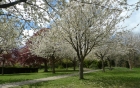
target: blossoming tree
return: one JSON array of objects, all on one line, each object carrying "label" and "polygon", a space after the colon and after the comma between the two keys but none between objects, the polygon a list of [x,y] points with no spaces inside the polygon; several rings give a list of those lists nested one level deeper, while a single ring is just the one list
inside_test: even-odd
[{"label": "blossoming tree", "polygon": [[2,67],[4,67],[4,65],[7,59],[9,59],[9,57],[11,58],[11,56],[8,55],[11,55],[8,53],[11,53],[11,50],[17,47],[20,43],[19,38],[22,31],[21,32],[20,28],[16,23],[17,21],[16,20],[11,18],[10,19],[4,18],[6,17],[1,17],[0,24],[0,46],[1,54],[0,52],[1,58],[1,60],[3,64],[2,63]]},{"label": "blossoming tree", "polygon": [[[62,14],[60,20],[57,21],[55,28],[60,30],[64,40],[70,44],[75,51],[77,55],[79,63],[79,78],[81,79],[85,78],[83,76],[83,62],[85,58],[91,51],[94,47],[99,46],[100,42],[105,38],[109,37],[117,29],[117,25],[121,20],[123,18],[119,17],[121,12],[122,11],[118,8],[118,4],[114,3],[112,7],[109,6],[113,4],[112,3],[111,0],[107,1],[101,1],[103,0],[99,1],[95,4],[90,4],[90,3],[85,4],[80,2],[74,1],[71,2],[68,8],[65,9]],[[95,5],[100,3],[100,7],[99,5]],[[101,7],[104,6],[106,7]]]},{"label": "blossoming tree", "polygon": [[43,29],[44,31],[31,38],[30,39],[31,43],[29,45],[30,50],[33,55],[37,55],[37,56],[45,58],[50,60],[52,65],[52,72],[55,73],[55,63],[59,58],[59,56],[61,52],[60,53],[61,49],[61,45],[64,43],[61,41],[60,42],[59,35],[56,31],[57,30],[49,29]]}]

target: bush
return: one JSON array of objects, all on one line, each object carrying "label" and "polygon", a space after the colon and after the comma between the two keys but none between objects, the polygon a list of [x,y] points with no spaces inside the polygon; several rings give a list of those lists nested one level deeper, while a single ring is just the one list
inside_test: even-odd
[{"label": "bush", "polygon": [[62,62],[61,65],[63,68],[72,67],[73,67],[73,63],[69,61],[70,62]]},{"label": "bush", "polygon": [[101,61],[94,60],[90,61],[92,60],[85,60],[84,63],[84,67],[96,69],[101,69],[102,68],[102,64]]},{"label": "bush", "polygon": [[62,65],[58,65],[58,69],[63,69],[64,67]]}]

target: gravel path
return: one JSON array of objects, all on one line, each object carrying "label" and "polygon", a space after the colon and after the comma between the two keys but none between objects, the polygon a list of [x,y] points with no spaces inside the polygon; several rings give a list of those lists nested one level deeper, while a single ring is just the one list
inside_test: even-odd
[{"label": "gravel path", "polygon": [[[45,81],[54,80],[64,78],[73,76],[78,75],[78,73],[74,73],[74,74],[63,75],[50,77],[37,79],[24,81],[19,82],[15,82],[3,84],[0,85],[0,88],[6,88],[15,87],[28,84],[32,84]],[[100,70],[92,70],[84,72],[85,73],[87,73],[99,71]]]}]

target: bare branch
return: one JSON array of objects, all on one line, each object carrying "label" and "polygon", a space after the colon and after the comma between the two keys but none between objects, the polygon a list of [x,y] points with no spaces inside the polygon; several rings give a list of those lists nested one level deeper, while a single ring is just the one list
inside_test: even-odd
[{"label": "bare branch", "polygon": [[7,8],[11,6],[13,6],[22,2],[26,3],[27,0],[17,0],[19,1],[10,2],[12,3],[2,4],[1,3],[0,8]]}]

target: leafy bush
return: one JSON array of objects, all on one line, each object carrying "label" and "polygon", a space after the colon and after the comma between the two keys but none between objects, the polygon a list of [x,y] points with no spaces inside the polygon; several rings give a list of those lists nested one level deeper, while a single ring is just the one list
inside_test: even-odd
[{"label": "leafy bush", "polygon": [[93,60],[85,60],[84,63],[84,67],[89,68],[97,69],[101,69],[102,68],[102,64],[101,61]]}]

